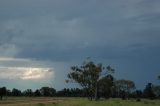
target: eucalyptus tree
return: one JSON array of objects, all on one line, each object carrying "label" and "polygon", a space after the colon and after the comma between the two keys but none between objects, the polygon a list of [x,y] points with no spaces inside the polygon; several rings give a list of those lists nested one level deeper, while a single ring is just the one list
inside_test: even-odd
[{"label": "eucalyptus tree", "polygon": [[32,89],[26,89],[23,93],[24,96],[33,96],[33,92]]},{"label": "eucalyptus tree", "polygon": [[155,97],[154,90],[153,92],[153,87],[154,87],[152,83],[148,83],[145,88],[143,92],[143,94],[145,98],[154,99]]},{"label": "eucalyptus tree", "polygon": [[114,79],[112,75],[108,75],[104,77],[99,80],[99,84],[98,89],[99,95],[97,96],[101,97],[108,98],[112,96],[113,96],[113,89],[114,81],[113,83]]},{"label": "eucalyptus tree", "polygon": [[121,99],[125,99],[127,96],[129,99],[129,95],[132,89],[133,91],[135,89],[135,85],[133,81],[129,80],[126,80],[123,79],[115,81],[114,85],[116,89],[116,91],[119,97],[120,96],[123,98]]},{"label": "eucalyptus tree", "polygon": [[160,98],[160,85],[154,85],[153,87],[153,91],[156,97],[159,98]]},{"label": "eucalyptus tree", "polygon": [[0,87],[0,100],[2,100],[3,96],[5,96],[7,92],[6,87],[2,87],[1,89]]},{"label": "eucalyptus tree", "polygon": [[114,72],[114,69],[109,66],[103,66],[101,63],[97,64],[92,61],[88,60],[90,61],[87,61],[83,62],[83,64],[79,66],[73,66],[71,67],[71,71],[68,75],[68,80],[65,81],[70,82],[75,82],[77,83],[87,91],[89,99],[92,100],[94,98],[96,101],[98,98],[98,87],[100,83],[99,83],[101,79],[102,79],[108,75]]},{"label": "eucalyptus tree", "polygon": [[42,87],[40,90],[41,95],[44,96],[54,96],[56,94],[56,90],[54,88],[46,87]]}]

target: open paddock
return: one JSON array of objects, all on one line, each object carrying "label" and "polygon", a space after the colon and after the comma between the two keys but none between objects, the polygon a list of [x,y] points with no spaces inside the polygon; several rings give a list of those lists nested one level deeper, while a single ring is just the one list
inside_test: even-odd
[{"label": "open paddock", "polygon": [[64,99],[63,98],[59,98],[47,97],[11,97],[7,98],[4,98],[4,100],[0,101],[0,106],[33,106],[37,104],[44,104],[44,105],[49,103],[53,103],[54,104],[55,103],[64,101]]},{"label": "open paddock", "polygon": [[89,101],[88,99],[84,98],[64,98],[48,97],[10,97],[5,99],[1,101],[0,102],[0,106],[160,106],[160,100],[149,100],[143,99],[139,102],[133,99],[129,100],[113,99],[104,100],[94,101]]}]

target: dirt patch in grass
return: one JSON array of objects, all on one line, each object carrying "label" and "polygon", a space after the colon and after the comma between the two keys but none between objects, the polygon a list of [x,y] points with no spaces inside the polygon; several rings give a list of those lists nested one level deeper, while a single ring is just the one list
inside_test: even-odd
[{"label": "dirt patch in grass", "polygon": [[47,98],[43,97],[45,98],[23,98],[11,99],[3,101],[0,101],[0,106],[31,106],[32,105],[42,103],[40,104],[54,103],[61,102],[65,100],[61,98]]}]

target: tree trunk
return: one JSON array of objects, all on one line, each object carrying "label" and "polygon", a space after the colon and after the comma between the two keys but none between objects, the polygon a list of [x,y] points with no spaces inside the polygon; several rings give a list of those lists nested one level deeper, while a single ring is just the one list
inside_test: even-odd
[{"label": "tree trunk", "polygon": [[97,100],[98,98],[98,85],[96,81],[96,83],[94,95],[94,99]]}]

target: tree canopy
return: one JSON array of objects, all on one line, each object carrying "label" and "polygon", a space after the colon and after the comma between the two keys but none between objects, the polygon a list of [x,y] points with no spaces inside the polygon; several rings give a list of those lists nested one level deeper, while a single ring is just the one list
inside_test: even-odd
[{"label": "tree canopy", "polygon": [[151,99],[155,98],[155,95],[153,91],[153,84],[152,83],[148,83],[145,88],[143,92],[144,92],[144,97],[146,98],[150,98]]},{"label": "tree canopy", "polygon": [[0,87],[0,98],[2,101],[3,96],[5,96],[7,92],[6,87],[2,87],[1,89]]},{"label": "tree canopy", "polygon": [[109,66],[103,66],[101,63],[97,64],[96,64],[92,61],[86,61],[80,66],[73,66],[71,67],[71,71],[68,75],[69,80],[67,80],[67,81],[79,83],[85,90],[86,88],[87,93],[88,93],[91,100],[93,99],[91,98],[97,99],[98,97],[98,90],[100,89],[98,89],[100,85],[100,81],[108,75],[112,75],[110,74],[114,72],[114,69]]},{"label": "tree canopy", "polygon": [[120,80],[115,81],[114,86],[118,95],[122,97],[124,100],[126,97],[129,98],[129,93],[130,95],[131,90],[135,89],[135,85],[133,81],[129,80],[122,79]]}]

